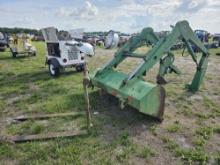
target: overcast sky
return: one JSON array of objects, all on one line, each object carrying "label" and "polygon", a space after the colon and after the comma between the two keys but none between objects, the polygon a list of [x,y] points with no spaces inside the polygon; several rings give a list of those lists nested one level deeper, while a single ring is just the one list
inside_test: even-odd
[{"label": "overcast sky", "polygon": [[118,30],[124,32],[135,32],[139,31],[144,27],[153,27],[157,31],[170,29],[170,25],[174,25],[177,21],[185,19],[189,21],[193,29],[205,29],[212,33],[220,32],[220,0],[0,0],[0,27],[22,27],[35,28],[39,29],[44,27],[53,26],[65,30],[77,28],[83,28],[87,31],[107,31],[111,29]]}]

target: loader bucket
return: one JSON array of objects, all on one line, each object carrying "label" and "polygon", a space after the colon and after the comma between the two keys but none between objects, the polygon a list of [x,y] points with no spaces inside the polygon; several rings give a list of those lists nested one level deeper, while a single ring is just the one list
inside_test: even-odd
[{"label": "loader bucket", "polygon": [[100,88],[105,90],[108,93],[118,98],[123,103],[127,104],[136,109],[140,112],[154,117],[162,121],[163,117],[164,109],[165,95],[165,91],[163,87],[161,86],[152,84],[141,79],[134,79],[128,82],[127,84],[123,85],[123,81],[128,75],[124,73],[119,72],[112,69],[108,69],[97,74],[96,75],[97,71],[90,74],[90,78],[93,85]]}]

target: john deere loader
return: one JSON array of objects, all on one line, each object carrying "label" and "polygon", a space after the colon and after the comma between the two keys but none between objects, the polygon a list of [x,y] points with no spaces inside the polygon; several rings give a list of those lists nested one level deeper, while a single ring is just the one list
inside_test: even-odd
[{"label": "john deere loader", "polygon": [[[162,121],[164,112],[165,100],[165,91],[162,85],[166,83],[164,76],[170,72],[180,73],[179,69],[173,64],[174,60],[174,55],[171,51],[171,47],[175,44],[177,40],[182,40],[196,66],[196,72],[191,83],[187,85],[187,90],[194,92],[198,90],[201,84],[207,68],[208,58],[209,54],[208,51],[197,37],[189,25],[188,21],[181,21],[176,23],[171,32],[164,37],[159,39],[152,28],[144,28],[140,33],[133,37],[121,48],[115,53],[114,58],[110,60],[107,64],[91,73],[89,76],[91,84],[106,91],[119,99],[122,109],[125,105],[129,105],[140,112],[154,117]],[[126,57],[139,58],[143,61],[131,73],[127,74],[120,72],[115,69]],[[153,84],[144,80],[143,76],[147,76],[147,72],[158,62],[160,65],[157,77],[157,84]],[[142,54],[133,53],[136,49],[145,45],[152,45],[152,50]],[[193,52],[191,45],[195,45],[202,53],[200,57]]]}]

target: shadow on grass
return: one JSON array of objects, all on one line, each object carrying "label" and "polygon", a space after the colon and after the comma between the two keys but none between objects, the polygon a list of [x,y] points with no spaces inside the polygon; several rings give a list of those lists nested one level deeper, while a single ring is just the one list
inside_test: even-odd
[{"label": "shadow on grass", "polygon": [[49,71],[45,69],[46,70],[31,72],[19,74],[17,75],[12,72],[7,73],[5,74],[1,74],[0,72],[1,75],[5,76],[4,80],[0,81],[1,87],[12,85],[17,85],[30,82],[45,81],[52,79],[58,79],[62,77],[69,76],[78,73],[78,72],[74,70],[70,71],[65,71],[61,72],[59,76],[57,77],[52,77],[49,73]]},{"label": "shadow on grass", "polygon": [[14,86],[27,83],[30,82],[35,82],[43,80],[46,80],[44,81],[51,79],[51,78],[48,73],[47,71],[35,71],[37,72],[24,73],[16,75],[17,74],[11,73],[10,72],[6,74],[3,75],[5,76],[3,80],[0,83],[1,87],[13,86],[14,84]]},{"label": "shadow on grass", "polygon": [[72,75],[80,72],[77,72],[77,71],[72,68],[70,68],[74,70],[66,70],[62,71],[58,77],[57,78],[64,76],[67,76]]},{"label": "shadow on grass", "polygon": [[34,57],[36,56],[26,55],[18,55],[14,58],[11,56],[6,56],[0,57],[0,60],[15,60],[29,58]]},{"label": "shadow on grass", "polygon": [[91,101],[92,113],[93,119],[92,119],[94,123],[96,128],[95,128],[98,133],[102,135],[105,139],[105,140],[110,141],[117,137],[119,135],[124,131],[128,131],[131,136],[135,136],[140,134],[145,130],[149,130],[150,127],[154,125],[159,123],[156,119],[147,115],[141,113],[136,109],[133,108],[129,106],[127,106],[123,109],[124,110],[120,109],[118,99],[110,95],[106,94],[105,94],[101,96],[98,92],[94,92],[89,95]]},{"label": "shadow on grass", "polygon": [[[159,123],[158,121],[151,117],[141,113],[137,110],[129,106],[127,106],[122,110],[119,108],[118,99],[112,96],[106,94],[100,95],[98,91],[94,91],[89,94],[91,110],[92,118],[92,122],[94,126],[91,130],[91,134],[95,136],[100,136],[104,137],[107,141],[111,141],[123,132],[128,131],[131,136],[135,136],[141,134],[142,132],[147,130],[152,126]],[[50,113],[70,112],[74,112],[82,114],[86,114],[86,104],[84,98],[83,92],[81,93],[72,93],[74,94],[64,96],[63,99],[65,101],[59,103],[53,102],[60,105],[56,108],[57,107],[51,107],[52,111],[48,112],[47,110],[43,110],[43,112]],[[86,124],[86,115],[79,116],[83,119],[81,124],[85,126]],[[85,129],[85,127],[81,127],[81,129]]]}]

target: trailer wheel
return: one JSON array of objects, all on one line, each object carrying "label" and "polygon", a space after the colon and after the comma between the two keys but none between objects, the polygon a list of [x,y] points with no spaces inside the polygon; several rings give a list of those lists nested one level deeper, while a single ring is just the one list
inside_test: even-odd
[{"label": "trailer wheel", "polygon": [[84,69],[84,65],[78,65],[80,66],[76,66],[76,71],[79,72],[83,71]]},{"label": "trailer wheel", "polygon": [[84,65],[81,65],[81,71],[84,71]]},{"label": "trailer wheel", "polygon": [[48,67],[49,69],[50,75],[54,77],[57,77],[58,76],[60,72],[60,68],[55,66],[53,63],[49,63]]},{"label": "trailer wheel", "polygon": [[15,58],[16,58],[17,54],[17,49],[15,48],[10,48],[11,54],[12,52],[12,57]]},{"label": "trailer wheel", "polygon": [[5,51],[5,47],[0,47],[0,51],[3,52]]}]

